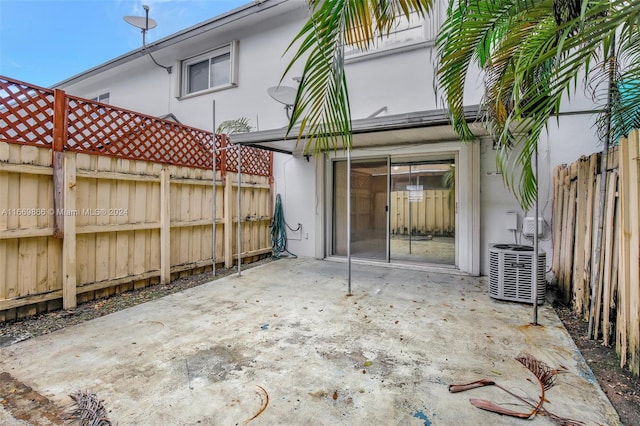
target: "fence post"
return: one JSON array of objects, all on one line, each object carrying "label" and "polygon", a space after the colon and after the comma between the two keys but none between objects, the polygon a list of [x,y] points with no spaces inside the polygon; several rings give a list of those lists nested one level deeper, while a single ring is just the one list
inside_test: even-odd
[{"label": "fence post", "polygon": [[64,178],[63,193],[64,211],[60,211],[56,212],[56,216],[60,215],[62,218],[65,234],[63,241],[62,264],[63,294],[63,309],[69,309],[75,308],[77,304],[76,295],[77,290],[76,287],[77,283],[76,276],[77,272],[76,267],[76,216],[77,212],[76,207],[76,153],[68,153],[64,160]]},{"label": "fence post", "polygon": [[63,188],[64,178],[64,147],[68,138],[67,119],[67,101],[65,92],[60,89],[54,89],[53,133],[52,156],[53,180],[53,189],[54,193],[53,202],[53,229],[54,227],[53,236],[56,238],[64,238],[64,233],[64,194]]},{"label": "fence post", "polygon": [[220,137],[220,168],[221,178],[223,182],[225,181],[227,166],[227,159],[228,157],[226,148],[228,145],[226,135],[222,134]]},{"label": "fence post", "polygon": [[170,272],[171,268],[170,257],[170,174],[167,166],[163,166],[161,171],[160,190],[160,222],[161,226],[160,231],[160,279],[162,284],[168,284],[170,281]]},{"label": "fence post", "polygon": [[233,235],[233,204],[232,200],[233,186],[233,182],[232,175],[230,175],[225,177],[224,186],[224,251],[225,267],[230,269],[233,265],[233,249],[232,245]]}]

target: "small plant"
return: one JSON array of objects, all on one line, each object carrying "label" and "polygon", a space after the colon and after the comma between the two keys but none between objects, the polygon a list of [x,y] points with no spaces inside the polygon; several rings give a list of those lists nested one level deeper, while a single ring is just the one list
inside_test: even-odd
[{"label": "small plant", "polygon": [[234,133],[245,133],[250,132],[253,128],[249,123],[249,119],[246,117],[242,117],[232,120],[228,120],[224,121],[217,127],[216,132],[218,134],[223,134],[230,135]]}]

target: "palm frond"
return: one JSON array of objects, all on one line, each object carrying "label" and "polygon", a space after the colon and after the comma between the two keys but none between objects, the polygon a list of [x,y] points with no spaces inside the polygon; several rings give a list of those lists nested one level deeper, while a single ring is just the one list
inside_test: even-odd
[{"label": "palm frond", "polygon": [[[463,140],[471,135],[462,114],[466,74],[472,63],[481,66],[485,72],[485,94],[483,101],[486,128],[497,138],[500,147],[497,162],[507,185],[515,194],[523,209],[528,209],[536,199],[536,178],[532,165],[537,140],[551,116],[559,114],[561,101],[575,91],[581,75],[588,75],[596,60],[615,40],[616,30],[626,35],[630,45],[637,31],[640,3],[627,0],[589,0],[577,3],[573,0],[536,0],[528,1],[506,0],[454,0],[450,9],[449,16],[438,37],[438,49],[441,56],[438,78],[451,111],[454,128]],[[618,101],[615,112],[621,123],[636,123],[637,108]],[[639,74],[636,65],[625,80],[629,85],[629,99],[637,100],[640,90],[633,82]]]},{"label": "palm frond", "polygon": [[216,134],[223,134],[230,135],[234,133],[243,133],[250,132],[253,128],[249,123],[249,119],[246,117],[239,117],[241,118],[231,120],[227,120],[220,123],[216,130]]},{"label": "palm frond", "polygon": [[291,50],[298,45],[291,61],[283,74],[283,78],[297,62],[305,60],[305,64],[288,128],[289,133],[299,122],[298,143],[306,136],[305,153],[335,150],[339,148],[351,149],[351,116],[347,83],[344,68],[344,45],[350,44],[364,50],[369,49],[377,37],[387,36],[397,22],[400,16],[408,17],[411,11],[416,11],[422,16],[431,9],[431,0],[318,0],[310,2],[311,16],[287,49]]}]

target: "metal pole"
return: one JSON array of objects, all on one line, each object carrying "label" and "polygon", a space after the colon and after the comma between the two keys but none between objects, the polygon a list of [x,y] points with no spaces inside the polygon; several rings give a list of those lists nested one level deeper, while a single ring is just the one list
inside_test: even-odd
[{"label": "metal pole", "polygon": [[212,156],[213,166],[212,164],[213,174],[212,183],[213,193],[213,197],[212,205],[213,203],[212,239],[213,243],[212,254],[212,266],[213,276],[216,277],[216,265],[217,243],[217,237],[216,233],[217,219],[216,215],[217,209],[217,199],[216,174],[217,170],[216,163],[216,136],[215,99],[212,102],[212,113],[213,135]]},{"label": "metal pole", "polygon": [[385,218],[386,224],[385,231],[386,229],[385,252],[385,260],[388,264],[390,261],[390,209],[389,207],[391,203],[390,201],[391,185],[391,163],[390,156],[387,156],[387,166],[386,193]]},{"label": "metal pole", "polygon": [[412,199],[411,201],[412,194],[411,187],[412,183],[411,178],[412,180],[412,165],[409,165],[409,197],[408,202],[409,212],[408,217],[409,215],[409,254],[412,254],[412,227],[411,229],[412,223]]},{"label": "metal pole", "polygon": [[538,227],[539,207],[538,186],[539,188],[538,179],[539,178],[538,171],[538,146],[536,141],[534,155],[535,164],[534,162],[536,185],[535,212],[534,230],[533,267],[533,284],[532,288],[533,296],[532,294],[533,304],[533,326],[538,325],[538,251]]},{"label": "metal pole", "polygon": [[237,200],[237,216],[238,214],[237,223],[237,237],[238,259],[238,263],[237,268],[239,278],[241,275],[241,261],[242,263],[241,254],[241,158],[241,145],[238,145],[238,182],[237,189],[238,193]]},{"label": "metal pole", "polygon": [[347,218],[346,217],[347,225],[346,235],[347,239],[347,250],[348,272],[348,296],[352,295],[351,278],[351,152],[349,148],[347,150],[347,198],[346,202]]}]

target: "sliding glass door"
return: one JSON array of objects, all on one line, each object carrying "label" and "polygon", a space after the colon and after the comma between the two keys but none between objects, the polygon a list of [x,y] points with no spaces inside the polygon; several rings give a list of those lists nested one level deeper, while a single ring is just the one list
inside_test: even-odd
[{"label": "sliding glass door", "polygon": [[444,264],[455,264],[455,166],[454,159],[446,160],[409,162],[391,162],[390,205],[390,261],[402,261]]},{"label": "sliding glass door", "polygon": [[[351,252],[352,256],[359,258],[382,260],[387,260],[387,167],[387,159],[377,160],[360,160],[352,162],[351,173]],[[346,186],[347,166],[346,161],[334,162],[334,174],[333,245],[333,254],[345,256],[346,252],[347,231],[346,220],[346,196],[347,190]]]},{"label": "sliding glass door", "polygon": [[[411,160],[388,157],[372,159],[357,159],[352,161],[351,172],[351,255],[356,258],[412,263],[430,263],[452,265],[456,262],[455,249],[455,159],[439,157],[439,159]],[[346,256],[347,252],[347,187],[347,161],[333,161],[332,255]]]}]

